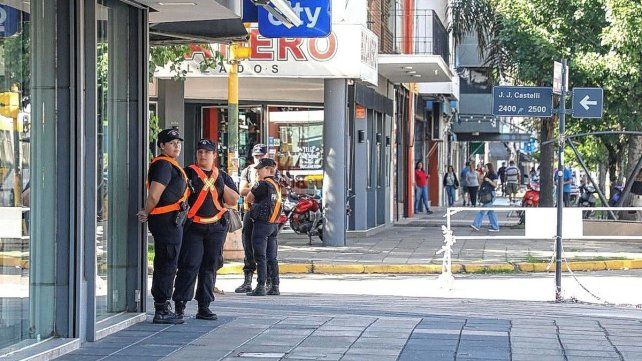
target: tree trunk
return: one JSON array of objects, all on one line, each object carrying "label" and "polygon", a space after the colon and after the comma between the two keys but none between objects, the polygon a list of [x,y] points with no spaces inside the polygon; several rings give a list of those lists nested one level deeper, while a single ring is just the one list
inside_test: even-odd
[{"label": "tree trunk", "polygon": [[598,185],[603,192],[605,189],[607,166],[603,163],[599,163],[598,166]]},{"label": "tree trunk", "polygon": [[[642,137],[630,136],[628,144],[628,156],[625,176],[629,177],[629,175],[634,169],[638,161],[642,156]],[[624,202],[621,204],[626,207],[631,205],[632,198],[630,193],[625,196]],[[624,181],[629,182],[635,180],[638,174],[633,174],[632,179],[627,179]]]},{"label": "tree trunk", "polygon": [[[628,157],[626,171],[625,177],[626,175],[627,177],[636,165],[637,161],[642,157],[642,137],[634,136],[630,136],[628,144]],[[637,175],[632,175],[634,179]]]},{"label": "tree trunk", "polygon": [[[554,161],[554,142],[541,146],[540,175],[541,192],[540,193],[540,207],[554,207],[554,202],[553,198],[554,186],[553,167]],[[553,139],[554,133],[555,118],[543,118],[540,133],[540,144],[546,141]]]}]

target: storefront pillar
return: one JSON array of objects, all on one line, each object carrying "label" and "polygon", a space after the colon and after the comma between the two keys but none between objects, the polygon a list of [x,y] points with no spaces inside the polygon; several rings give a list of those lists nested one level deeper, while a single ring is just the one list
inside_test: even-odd
[{"label": "storefront pillar", "polygon": [[346,200],[347,178],[346,158],[348,146],[347,140],[348,98],[347,79],[325,79],[324,84],[324,127],[323,131],[324,155],[323,203],[325,218],[323,233],[323,246],[346,246],[346,215],[345,204]]},{"label": "storefront pillar", "polygon": [[[184,82],[179,80],[169,79],[158,79],[158,105],[159,125],[161,129],[165,129],[173,127],[177,127],[181,132],[185,133],[185,115]],[[185,148],[179,158],[179,162],[183,163],[185,156]],[[192,155],[190,153],[186,159],[191,159]]]}]

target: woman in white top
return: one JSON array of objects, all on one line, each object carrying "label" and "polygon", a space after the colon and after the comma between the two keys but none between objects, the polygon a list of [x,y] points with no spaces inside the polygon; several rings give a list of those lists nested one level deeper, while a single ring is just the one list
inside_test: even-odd
[{"label": "woman in white top", "polygon": [[477,195],[479,187],[479,177],[472,161],[469,165],[469,170],[466,174],[466,182],[467,190],[470,196],[470,200],[473,207],[475,207],[477,203]]}]

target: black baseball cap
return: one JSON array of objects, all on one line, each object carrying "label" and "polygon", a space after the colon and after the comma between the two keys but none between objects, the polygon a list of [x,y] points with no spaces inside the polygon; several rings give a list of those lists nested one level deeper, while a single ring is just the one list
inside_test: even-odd
[{"label": "black baseball cap", "polygon": [[204,150],[216,152],[217,148],[216,143],[208,139],[202,139],[198,142],[196,150],[200,150],[202,149]]},{"label": "black baseball cap", "polygon": [[160,132],[159,131],[157,144],[160,148],[160,143],[166,143],[177,139],[181,141],[183,141],[183,137],[182,139],[180,133],[177,129],[171,128],[169,129],[165,129]]},{"label": "black baseball cap", "polygon": [[263,158],[259,160],[255,167],[255,169],[261,169],[267,167],[276,167],[276,163],[273,159],[269,158]]}]

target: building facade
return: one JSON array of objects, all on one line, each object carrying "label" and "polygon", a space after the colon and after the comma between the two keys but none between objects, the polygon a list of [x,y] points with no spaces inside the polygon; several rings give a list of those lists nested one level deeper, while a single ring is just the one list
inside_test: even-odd
[{"label": "building facade", "polygon": [[[136,213],[143,203],[147,163],[148,64],[149,24],[162,26],[168,17],[189,27],[192,20],[207,21],[198,14],[214,13],[212,20],[226,19],[228,35],[244,28],[233,11],[220,3],[194,1],[190,11],[181,11],[149,1],[83,0],[8,0],[0,2],[0,96],[3,100],[0,109],[0,260],[0,355],[20,360],[36,349],[45,357],[53,357],[145,318],[145,301],[147,274],[147,229],[136,220]],[[177,40],[170,29],[162,32],[163,40]],[[214,42],[217,36],[211,33],[203,35]]]}]

